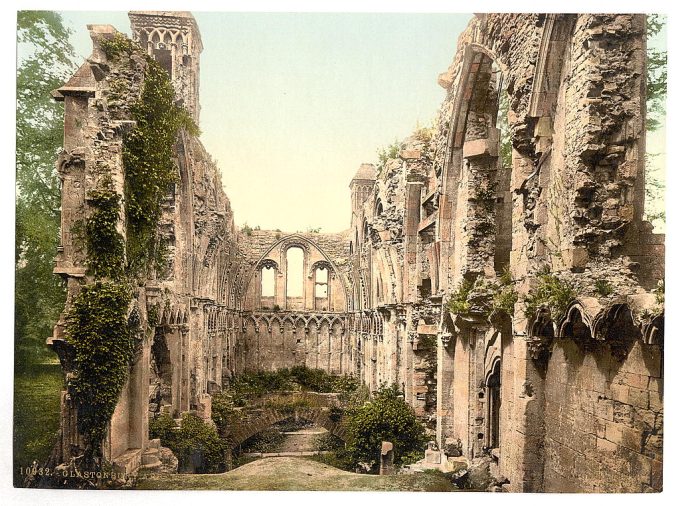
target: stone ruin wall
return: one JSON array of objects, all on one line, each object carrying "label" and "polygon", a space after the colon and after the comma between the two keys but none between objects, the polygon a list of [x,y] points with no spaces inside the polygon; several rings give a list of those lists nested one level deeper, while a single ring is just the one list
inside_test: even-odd
[{"label": "stone ruin wall", "polygon": [[[245,371],[272,370],[303,365],[337,374],[355,373],[351,367],[350,348],[348,340],[350,320],[347,309],[349,303],[347,278],[348,264],[348,240],[344,234],[296,233],[290,234],[278,231],[258,230],[240,231],[239,247],[247,252],[244,264],[246,271],[239,298],[242,302],[243,331],[241,347]],[[301,273],[289,272],[287,252],[291,248],[299,248],[303,253]],[[262,272],[273,268],[274,296],[264,296],[262,292]],[[317,268],[323,268],[327,274],[327,297],[316,297]],[[290,297],[286,285],[295,275],[301,275],[303,288],[301,296]]]},{"label": "stone ruin wall", "polygon": [[[644,186],[645,50],[644,15],[617,15],[477,14],[459,39],[458,50],[449,69],[438,77],[447,94],[432,132],[422,130],[400,143],[400,153],[377,172],[367,200],[353,192],[353,277],[362,288],[353,292],[364,322],[357,334],[360,377],[373,388],[386,378],[403,386],[406,398],[426,420],[434,421],[439,448],[471,458],[489,454],[495,474],[511,490],[649,491],[661,489],[663,306],[654,292],[663,275],[663,235],[653,234],[649,223],[643,221]],[[535,292],[546,269],[557,279],[574,286],[575,300],[559,314],[525,314],[524,297]],[[504,267],[510,270],[519,299],[510,316],[482,311]],[[468,299],[472,308],[464,314],[452,314],[444,305],[464,280],[478,280]],[[512,140],[512,165],[505,167],[499,155],[499,140],[507,131]],[[504,128],[498,118],[499,95],[508,94],[508,126]]]},{"label": "stone ruin wall", "polygon": [[[371,389],[396,382],[443,451],[471,458],[486,456],[497,479],[512,491],[644,491],[661,489],[663,366],[663,307],[652,290],[663,277],[663,241],[642,218],[644,197],[644,16],[635,15],[484,14],[475,16],[459,39],[455,60],[438,81],[447,93],[432,131],[421,130],[401,143],[398,155],[379,168],[364,164],[352,181],[352,215],[350,231],[339,234],[290,234],[277,231],[237,231],[216,167],[199,141],[183,133],[176,146],[179,181],[165,202],[161,232],[170,245],[170,269],[150,277],[136,295],[144,325],[147,307],[161,308],[159,325],[149,333],[111,422],[109,458],[130,469],[138,468],[147,445],[148,415],[166,411],[176,416],[190,409],[209,419],[211,395],[235,375],[246,371],[303,365],[357,375]],[[124,104],[114,113],[107,94],[114,68],[97,47],[96,38],[112,34],[109,27],[93,26],[94,54],[59,92],[65,103],[65,143],[58,165],[62,179],[62,242],[54,271],[67,279],[70,301],[87,274],[72,225],[88,213],[86,195],[98,166],[111,163],[121,195],[124,175],[121,158],[122,133],[131,128]],[[173,81],[178,97],[197,119],[200,33],[188,13],[131,14],[135,36],[152,55],[169,33]],[[573,283],[577,296],[561,314],[526,314],[522,298],[535,290],[546,267],[561,281]],[[483,312],[504,268],[508,268],[519,296],[511,315]],[[300,245],[304,252],[304,296],[292,301],[285,296],[287,247]],[[62,462],[78,439],[68,396],[64,394],[62,421]],[[445,305],[464,280],[476,281],[465,314],[452,313]],[[328,267],[330,298],[314,298],[315,265]],[[275,295],[264,297],[260,292],[262,268],[275,269]],[[512,166],[505,166],[499,155],[499,140],[508,132],[512,141]],[[498,101],[506,93],[509,103],[507,130],[499,120]],[[63,346],[63,318],[50,341],[56,350]],[[612,285],[609,295],[599,294],[594,288],[601,279]],[[143,71],[128,76],[142,86]]]},{"label": "stone ruin wall", "polygon": [[[210,419],[210,394],[221,389],[223,376],[228,377],[236,372],[236,344],[242,328],[235,295],[242,256],[237,247],[233,215],[228,199],[222,189],[220,172],[198,139],[182,131],[175,147],[177,182],[170,188],[162,206],[159,233],[168,247],[165,272],[152,270],[136,290],[133,305],[139,313],[142,329],[147,329],[110,423],[104,456],[122,470],[133,472],[148,461],[148,418],[162,412],[178,417],[184,412],[193,411],[206,419]],[[109,60],[100,45],[100,40],[113,38],[116,32],[110,25],[90,25],[93,53],[65,86],[55,92],[55,99],[64,101],[64,147],[57,164],[62,184],[62,236],[54,271],[66,280],[68,291],[66,307],[49,343],[60,356],[67,378],[71,372],[65,335],[65,316],[73,299],[83,284],[93,282],[87,268],[83,240],[77,233],[78,226],[92,213],[87,194],[96,187],[105,170],[111,174],[117,194],[123,199],[125,175],[122,157],[123,136],[136,126],[130,114],[131,105],[138,99],[146,76],[146,65],[142,53],[131,55],[131,65]],[[76,408],[65,390],[62,395],[61,442],[56,460],[64,463],[77,454],[82,440],[77,430]],[[179,81],[198,71],[198,54],[188,58],[173,50],[176,92],[193,88]],[[193,18],[181,15],[171,21],[200,40]],[[130,92],[123,97],[114,91],[120,79],[128,83]],[[125,237],[126,223],[121,216],[117,230]],[[150,314],[156,312],[155,326],[151,329]],[[196,121],[198,110],[194,106],[190,112]],[[145,17],[140,14],[132,17],[134,22]]]}]

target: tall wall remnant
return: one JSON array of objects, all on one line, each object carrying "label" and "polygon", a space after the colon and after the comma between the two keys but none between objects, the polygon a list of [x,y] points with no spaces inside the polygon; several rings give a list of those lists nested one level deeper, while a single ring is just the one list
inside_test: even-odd
[{"label": "tall wall remnant", "polygon": [[433,130],[422,129],[401,143],[399,154],[379,168],[369,197],[353,198],[351,241],[355,305],[364,319],[377,320],[376,331],[356,333],[357,349],[371,358],[359,361],[360,378],[373,387],[384,378],[402,385],[408,401],[425,416],[436,419],[436,439],[441,449],[463,452],[468,458],[491,455],[495,474],[513,491],[648,491],[661,490],[663,295],[658,283],[663,280],[663,236],[652,234],[650,224],[643,221],[645,131],[645,17],[638,15],[481,14],[474,17],[459,39],[455,58],[438,83],[448,91]]},{"label": "tall wall remnant", "polygon": [[[135,303],[145,334],[109,427],[105,457],[130,470],[138,468],[148,445],[148,417],[164,411],[176,416],[191,410],[209,419],[211,395],[240,373],[301,365],[357,375],[370,389],[396,382],[444,451],[491,457],[494,474],[512,491],[661,491],[663,396],[663,293],[656,285],[663,280],[663,239],[643,220],[645,131],[645,19],[642,15],[476,14],[459,39],[453,63],[438,79],[447,94],[433,129],[421,129],[401,143],[399,153],[377,167],[363,163],[351,183],[351,229],[339,234],[289,233],[258,230],[237,231],[218,171],[198,139],[182,129],[175,145],[176,182],[168,188],[158,229],[167,247],[167,268],[150,270],[136,289]],[[115,37],[113,27],[91,25],[94,53],[55,97],[65,102],[65,148],[57,163],[62,181],[62,239],[54,270],[68,281],[69,296],[65,315],[83,285],[92,281],[77,224],[93,212],[88,196],[105,166],[122,198],[126,175],[122,153],[127,134],[136,127],[129,110],[146,77],[144,64],[125,69],[107,57],[100,42]],[[177,100],[197,122],[200,34],[190,13],[134,12],[130,16],[140,55],[148,54],[169,73]],[[67,390],[63,395],[60,461],[68,461],[80,448],[77,414]],[[59,352],[67,375],[71,374],[66,319],[61,318],[49,343]],[[130,96],[115,94],[118,79],[132,83]],[[124,236],[127,224],[121,216],[116,225]]]}]

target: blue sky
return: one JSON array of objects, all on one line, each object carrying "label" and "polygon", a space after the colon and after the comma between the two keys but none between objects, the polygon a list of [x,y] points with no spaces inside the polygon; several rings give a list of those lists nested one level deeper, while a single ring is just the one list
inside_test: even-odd
[{"label": "blue sky", "polygon": [[[293,231],[321,226],[323,233],[348,229],[350,218],[349,182],[361,163],[377,161],[376,150],[410,134],[419,122],[423,126],[431,121],[444,97],[444,90],[437,85],[437,75],[446,70],[453,58],[458,36],[472,15],[449,14],[279,13],[255,13],[193,12],[201,31],[204,48],[201,58],[201,139],[222,170],[224,186],[235,212],[236,223]],[[89,55],[91,46],[86,23],[108,23],[129,34],[129,23],[125,12],[62,12],[65,22],[74,30],[73,45],[83,58]]]}]

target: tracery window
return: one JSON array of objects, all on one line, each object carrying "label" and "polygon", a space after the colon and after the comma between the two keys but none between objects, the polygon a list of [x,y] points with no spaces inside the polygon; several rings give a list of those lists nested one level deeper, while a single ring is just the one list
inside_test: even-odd
[{"label": "tracery window", "polygon": [[289,248],[286,252],[286,297],[302,297],[304,293],[303,280],[304,274],[303,270],[304,258],[304,253],[301,247],[294,246]]}]

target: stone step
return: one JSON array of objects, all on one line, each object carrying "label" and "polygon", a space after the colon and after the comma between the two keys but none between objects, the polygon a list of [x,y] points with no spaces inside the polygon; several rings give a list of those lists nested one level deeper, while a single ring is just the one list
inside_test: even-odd
[{"label": "stone step", "polygon": [[146,451],[142,456],[142,465],[152,464],[160,461],[159,456],[160,454],[159,449],[154,448]]},{"label": "stone step", "polygon": [[161,461],[157,459],[157,461],[152,463],[144,464],[142,464],[141,468],[144,469],[151,471],[156,471],[160,470],[162,466],[162,462]]}]

